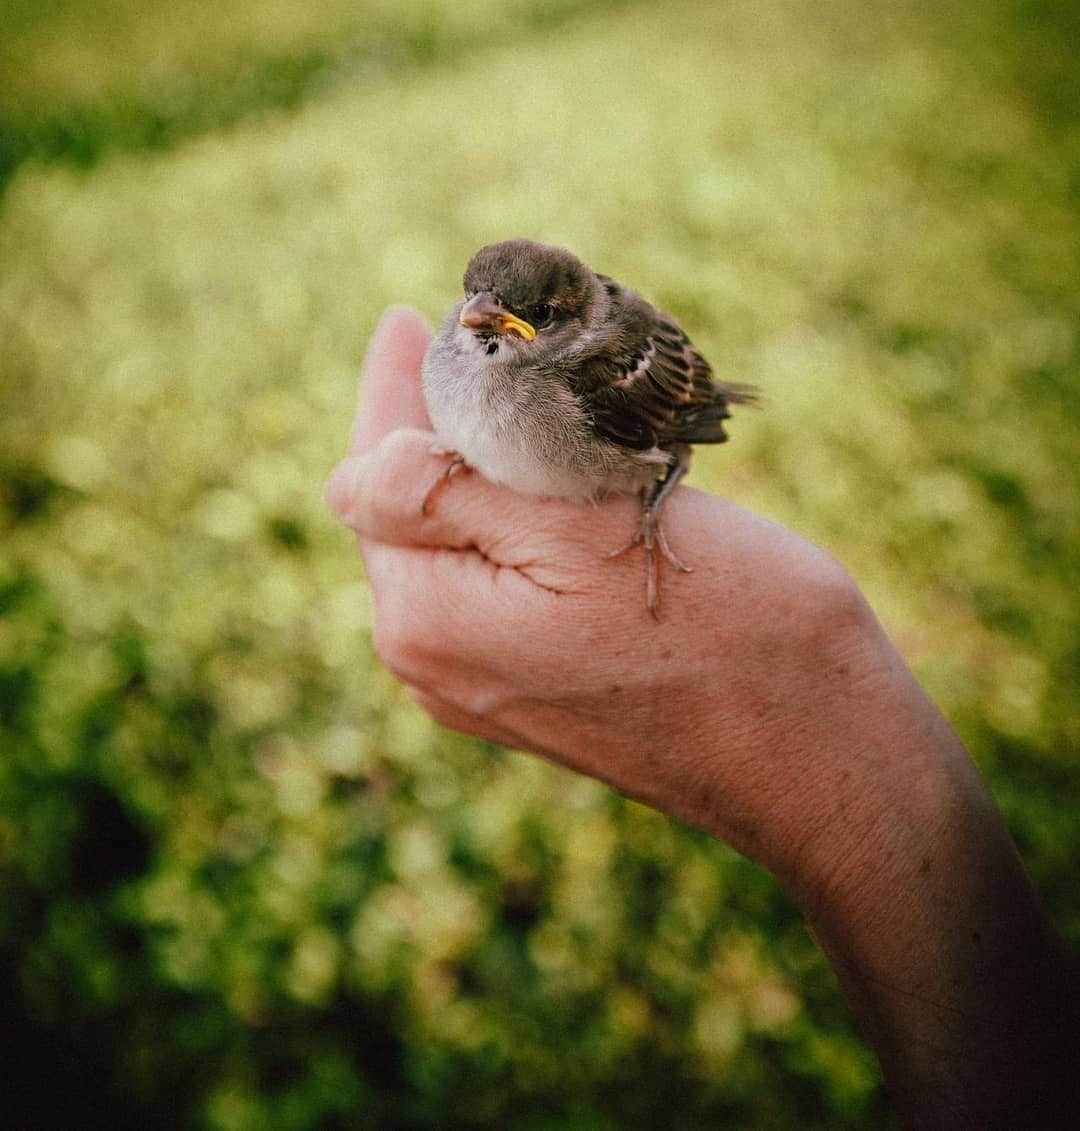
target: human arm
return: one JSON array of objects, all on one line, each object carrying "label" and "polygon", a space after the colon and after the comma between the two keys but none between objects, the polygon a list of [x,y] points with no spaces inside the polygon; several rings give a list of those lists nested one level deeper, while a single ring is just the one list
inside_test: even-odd
[{"label": "human arm", "polygon": [[1077,1021],[1065,952],[1040,907],[984,784],[959,740],[907,670],[849,576],[826,554],[791,532],[712,495],[681,488],[670,498],[664,517],[674,551],[695,567],[689,576],[665,571],[661,623],[645,613],[642,562],[635,554],[605,560],[635,526],[636,501],[616,498],[594,508],[519,497],[474,475],[457,478],[426,517],[419,504],[446,464],[433,453],[417,377],[428,335],[415,315],[395,311],[384,320],[373,344],[352,451],[327,488],[333,509],[358,533],[375,601],[377,651],[428,712],[446,726],[537,753],[594,777],[723,839],[774,872],[807,916],[911,1126],[929,1128],[1054,1127],[1067,1106],[1069,1038],[1075,1056]]}]

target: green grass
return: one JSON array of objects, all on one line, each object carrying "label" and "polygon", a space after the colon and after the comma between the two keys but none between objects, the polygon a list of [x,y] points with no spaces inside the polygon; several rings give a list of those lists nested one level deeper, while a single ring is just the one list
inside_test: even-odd
[{"label": "green grass", "polygon": [[567,19],[594,8],[617,9],[620,0],[551,0],[544,4],[483,0],[464,6],[441,0],[403,5],[380,0],[359,5],[343,0],[309,6],[274,0],[225,5],[207,0],[181,0],[168,6],[156,0],[122,0],[92,5],[73,0],[42,4],[29,0],[6,0],[0,7],[4,36],[0,41],[0,190],[22,163],[34,159],[88,167],[113,150],[168,149],[191,135],[228,127],[244,119],[295,108],[308,99],[347,82],[383,83],[395,73],[450,63],[485,42],[537,33],[556,34]]},{"label": "green grass", "polygon": [[767,877],[733,853],[572,775],[438,731],[411,706],[369,652],[370,608],[351,543],[324,511],[320,486],[344,446],[363,346],[383,306],[407,300],[435,318],[451,303],[470,252],[512,234],[559,242],[678,313],[721,374],[762,386],[768,411],[738,419],[733,444],[698,458],[695,479],[823,543],[855,573],[910,663],[974,750],[1055,919],[1080,943],[1077,611],[1079,139],[1068,89],[1069,9],[1048,4],[923,7],[782,1],[665,7],[413,5],[327,5],[316,18],[280,3],[156,5],[12,6],[0,98],[7,182],[0,204],[0,877],[0,966],[25,1077],[52,1098],[96,1096],[102,1127],[574,1127],[878,1128],[890,1125],[876,1070],[795,910]]}]

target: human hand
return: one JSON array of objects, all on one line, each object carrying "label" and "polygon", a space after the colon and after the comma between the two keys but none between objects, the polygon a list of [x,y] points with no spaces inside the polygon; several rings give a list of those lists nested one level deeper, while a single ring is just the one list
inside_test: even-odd
[{"label": "human hand", "polygon": [[348,457],[327,487],[331,506],[358,534],[375,600],[376,652],[432,716],[448,727],[544,755],[720,836],[795,883],[812,875],[816,884],[847,850],[822,834],[853,789],[837,730],[849,729],[850,703],[891,664],[891,654],[856,586],[832,559],[804,539],[720,498],[680,487],[666,505],[665,524],[673,549],[695,568],[692,574],[664,571],[662,620],[658,625],[645,611],[642,553],[606,558],[636,526],[638,500],[618,497],[593,506],[519,496],[474,474],[455,477],[426,517],[420,503],[447,463],[435,454],[418,379],[428,333],[416,314],[395,309],[379,325],[366,366],[364,398]]},{"label": "human hand", "polygon": [[663,512],[669,541],[695,572],[665,571],[662,623],[645,611],[641,556],[605,557],[624,542],[639,516],[636,499],[610,499],[594,507],[518,496],[475,475],[457,476],[428,516],[421,513],[422,499],[447,466],[433,448],[418,377],[429,334],[417,314],[394,309],[381,322],[367,358],[364,397],[347,457],[327,485],[328,502],[358,535],[375,601],[376,652],[434,718],[448,727],[542,755],[599,779],[722,838],[774,871],[806,913],[878,1058],[900,1108],[915,1127],[1055,1127],[1074,1102],[1072,1063],[1079,1011],[1060,941],[1039,906],[991,799],[961,743],[915,682],[849,577],[832,559],[804,539],[721,499],[680,486]]}]

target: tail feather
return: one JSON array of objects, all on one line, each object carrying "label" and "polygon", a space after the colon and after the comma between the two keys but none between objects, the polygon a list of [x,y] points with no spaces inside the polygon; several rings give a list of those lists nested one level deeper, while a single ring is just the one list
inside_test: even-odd
[{"label": "tail feather", "polygon": [[735,383],[714,383],[716,394],[713,400],[702,406],[693,408],[681,415],[678,424],[678,441],[689,443],[721,443],[729,439],[723,423],[732,416],[728,407],[733,405],[760,406],[761,398],[754,386]]}]

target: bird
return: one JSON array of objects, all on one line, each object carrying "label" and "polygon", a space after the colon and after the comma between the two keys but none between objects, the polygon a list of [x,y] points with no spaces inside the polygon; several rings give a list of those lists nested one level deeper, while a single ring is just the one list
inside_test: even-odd
[{"label": "bird", "polygon": [[525,495],[553,497],[582,502],[620,494],[640,494],[641,520],[629,541],[606,556],[613,558],[643,543],[646,560],[646,609],[659,621],[658,553],[680,572],[693,571],[672,552],[659,519],[663,505],[690,466],[692,445],[724,443],[731,405],[756,405],[759,396],[751,385],[721,382],[675,319],[611,277],[595,272],[570,251],[524,239],[511,239],[481,247],[470,260],[463,275],[463,295],[446,316],[427,349],[422,366],[422,391],[437,442],[433,450],[450,461],[424,497],[421,513],[431,515],[438,496],[456,474],[469,469]]}]

